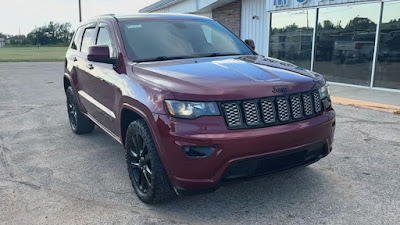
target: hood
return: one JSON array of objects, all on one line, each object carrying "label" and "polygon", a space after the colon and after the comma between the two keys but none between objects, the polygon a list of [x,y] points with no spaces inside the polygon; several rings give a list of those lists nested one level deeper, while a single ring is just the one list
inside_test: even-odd
[{"label": "hood", "polygon": [[143,79],[161,86],[172,92],[176,99],[181,100],[222,101],[231,100],[239,100],[275,96],[308,91],[314,88],[316,84],[321,83],[322,86],[324,82],[322,76],[289,63],[274,59],[261,56],[245,56],[243,57],[220,57],[174,60],[159,62],[154,62],[140,63],[133,66],[133,72]]}]

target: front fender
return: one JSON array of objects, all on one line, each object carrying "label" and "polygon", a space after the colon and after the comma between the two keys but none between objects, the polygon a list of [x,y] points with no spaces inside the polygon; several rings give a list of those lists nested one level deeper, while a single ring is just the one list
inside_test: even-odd
[{"label": "front fender", "polygon": [[166,152],[161,151],[161,149],[163,149],[159,140],[161,140],[159,131],[158,130],[155,119],[152,112],[144,105],[141,103],[133,99],[124,99],[127,101],[121,104],[119,115],[119,127],[121,127],[121,131],[120,135],[122,143],[124,143],[124,140],[122,140],[123,135],[122,134],[122,112],[126,109],[134,112],[142,118],[146,123],[150,131],[155,145],[157,149],[157,151],[164,166],[164,167],[169,175],[173,173],[172,172],[167,166],[164,165],[169,165],[168,162],[166,155],[165,157]]}]

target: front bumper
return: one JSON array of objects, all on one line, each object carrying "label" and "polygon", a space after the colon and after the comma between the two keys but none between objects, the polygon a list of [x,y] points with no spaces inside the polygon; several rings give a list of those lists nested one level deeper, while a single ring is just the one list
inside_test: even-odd
[{"label": "front bumper", "polygon": [[[329,154],[332,148],[335,122],[335,111],[326,109],[320,116],[301,121],[283,125],[253,129],[227,130],[223,117],[217,116],[203,117],[193,120],[176,119],[166,115],[153,114],[157,128],[158,144],[161,159],[170,178],[172,184],[177,191],[184,190],[204,190],[216,187],[222,181],[246,177],[252,177],[266,174],[300,165],[312,163]],[[204,146],[216,148],[213,154],[206,158],[188,158],[181,149],[185,146]]]}]

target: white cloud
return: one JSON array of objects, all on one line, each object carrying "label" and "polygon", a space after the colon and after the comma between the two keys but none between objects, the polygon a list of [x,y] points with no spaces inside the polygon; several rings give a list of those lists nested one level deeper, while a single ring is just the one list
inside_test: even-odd
[{"label": "white cloud", "polygon": [[[0,32],[8,34],[18,34],[20,29],[22,34],[27,34],[37,26],[42,26],[51,21],[62,22],[68,22],[72,23],[74,29],[79,23],[78,4],[78,0],[0,0]],[[158,0],[82,0],[82,10],[83,20],[89,19],[97,15],[110,13],[121,14],[130,14],[135,13],[142,8]]]}]

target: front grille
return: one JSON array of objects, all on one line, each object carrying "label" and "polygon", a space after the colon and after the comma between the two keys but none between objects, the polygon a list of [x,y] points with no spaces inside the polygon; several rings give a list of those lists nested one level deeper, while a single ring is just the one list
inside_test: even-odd
[{"label": "front grille", "polygon": [[319,115],[322,111],[322,104],[319,92],[317,91],[313,91],[311,92],[299,93],[285,96],[273,97],[243,101],[225,102],[221,104],[228,128],[231,129],[238,129],[250,127],[262,127],[283,124],[289,123],[293,121],[297,121]]},{"label": "front grille", "polygon": [[313,91],[314,103],[315,111],[318,112],[320,112],[322,108],[321,103],[320,96],[319,92],[315,91],[314,93]]},{"label": "front grille", "polygon": [[302,94],[302,96],[304,112],[306,116],[310,116],[313,112],[313,108],[312,104],[311,95],[308,93],[304,93],[306,94]]},{"label": "front grille", "polygon": [[261,100],[262,112],[263,117],[264,121],[264,123],[268,124],[273,123],[276,121],[275,106],[272,100]]},{"label": "front grille", "polygon": [[289,110],[288,103],[286,97],[278,97],[276,103],[277,101],[277,106],[279,118],[280,121],[285,122],[283,121],[288,121],[290,119],[289,114]]},{"label": "front grille", "polygon": [[291,104],[292,115],[294,119],[298,119],[302,117],[302,108],[300,100],[300,97],[296,95],[292,95],[294,96],[290,96],[290,100]]},{"label": "front grille", "polygon": [[258,112],[257,106],[255,102],[251,101],[247,101],[249,102],[244,102],[243,104],[245,115],[245,117],[247,125],[252,125],[257,124],[259,123]]},{"label": "front grille", "polygon": [[226,114],[226,120],[229,127],[241,126],[241,118],[238,105],[235,103],[232,103],[228,104],[224,104],[223,107]]}]

